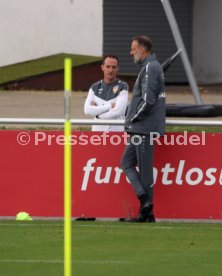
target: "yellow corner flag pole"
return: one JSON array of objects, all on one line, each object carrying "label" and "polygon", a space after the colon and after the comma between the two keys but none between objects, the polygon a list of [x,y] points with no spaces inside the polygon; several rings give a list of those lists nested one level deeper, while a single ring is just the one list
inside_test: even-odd
[{"label": "yellow corner flag pole", "polygon": [[64,62],[65,72],[64,82],[65,90],[65,114],[64,133],[65,137],[64,154],[64,276],[72,276],[72,210],[72,199],[71,201],[72,193],[72,188],[71,161],[72,157],[71,152],[71,102],[72,78],[72,61],[70,58],[66,58]]}]

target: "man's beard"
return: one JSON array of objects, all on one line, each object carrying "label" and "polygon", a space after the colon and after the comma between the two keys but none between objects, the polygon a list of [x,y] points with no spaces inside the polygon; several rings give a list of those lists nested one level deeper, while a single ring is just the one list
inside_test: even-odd
[{"label": "man's beard", "polygon": [[133,58],[135,64],[139,64],[141,62],[142,58],[142,54],[143,53],[140,52],[136,53],[136,54]]}]

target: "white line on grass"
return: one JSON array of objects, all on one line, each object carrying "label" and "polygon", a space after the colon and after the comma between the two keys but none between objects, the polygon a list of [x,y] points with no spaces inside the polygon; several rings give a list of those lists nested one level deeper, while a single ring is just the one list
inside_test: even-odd
[{"label": "white line on grass", "polygon": [[[103,260],[105,261],[100,260],[96,261],[92,260],[80,260],[78,261],[74,260],[73,263],[86,264],[97,264],[95,265],[102,264],[110,264],[115,265],[128,264],[135,264],[135,262],[124,261],[118,260]],[[16,260],[2,259],[1,261],[0,259],[0,263],[40,263],[51,264],[60,263],[64,263],[64,261],[62,260],[34,260],[36,259],[30,260]]]},{"label": "white line on grass", "polygon": [[128,261],[114,260],[103,260],[105,261],[99,260],[101,261],[97,260],[99,261],[87,260],[84,260],[80,261],[74,261],[74,263],[89,264],[113,264],[111,265],[115,264],[119,265],[124,264],[135,264],[135,262]]},{"label": "white line on grass", "polygon": [[[88,224],[84,222],[83,223],[83,224],[73,224],[73,227],[77,227],[100,228],[107,228],[105,227],[114,228],[139,228],[146,229],[150,226],[153,226],[150,228],[155,229],[164,229],[162,230],[171,229],[183,229],[181,230],[188,229],[195,229],[196,223],[193,224],[193,226],[177,226],[177,223],[171,226],[156,225],[147,223],[141,223],[121,222],[121,223],[117,225],[117,224],[112,225],[112,223],[107,224],[104,222],[100,224],[95,223],[95,222]],[[30,222],[24,223],[19,223],[21,222],[13,224],[5,223],[0,223],[0,226],[13,226],[11,227],[19,226],[23,227],[30,226],[40,226],[59,227],[63,227],[63,224],[43,224],[45,223],[39,224],[35,224]],[[201,227],[201,229],[218,230],[222,230],[222,224],[221,227],[217,226],[216,227],[212,224],[205,224],[205,226]],[[200,227],[198,224],[198,229],[200,229]],[[125,225],[120,225],[120,224],[124,224]],[[209,226],[211,225],[212,227]]]},{"label": "white line on grass", "polygon": [[[123,221],[124,226],[122,225],[110,225],[104,224],[105,225],[91,224],[84,224],[78,225],[78,227],[82,227],[97,228],[102,228],[106,227],[113,228],[129,228],[148,229],[149,226],[151,226],[149,223],[128,223],[129,222],[125,223]],[[178,227],[175,223],[175,226],[155,226],[152,224],[152,227],[149,229],[164,229],[162,230],[170,229],[168,230],[175,229],[183,229],[181,230],[188,229],[195,229],[195,223],[193,227],[189,226],[183,226],[185,227],[180,226]],[[222,230],[222,227],[209,227],[205,226],[207,227],[201,227],[201,229],[216,230]],[[200,227],[197,228],[200,229]],[[127,224],[127,227],[126,225]],[[133,224],[135,225],[132,225]]]},{"label": "white line on grass", "polygon": [[24,260],[26,259],[22,260],[16,260],[2,259],[1,261],[0,259],[0,263],[48,263],[46,264],[50,263],[54,264],[55,263],[62,263],[65,261],[61,260]]},{"label": "white line on grass", "polygon": [[35,224],[28,221],[25,223],[18,222],[16,223],[0,223],[0,226],[25,226],[23,227],[30,226],[43,226],[58,227],[63,227],[63,224],[46,224],[48,223],[44,224],[44,223],[39,224]]}]

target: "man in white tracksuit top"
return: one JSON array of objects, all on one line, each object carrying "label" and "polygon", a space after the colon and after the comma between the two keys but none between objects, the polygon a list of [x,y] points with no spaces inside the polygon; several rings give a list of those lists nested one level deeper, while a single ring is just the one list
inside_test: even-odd
[{"label": "man in white tracksuit top", "polygon": [[[84,109],[85,114],[94,116],[94,118],[101,119],[125,119],[125,113],[128,101],[128,87],[127,83],[117,78],[117,74],[119,69],[119,61],[117,56],[111,55],[105,55],[101,67],[104,75],[103,79],[95,83],[90,87],[87,98],[85,102]],[[106,125],[92,125],[92,131],[124,131],[124,126]]]},{"label": "man in white tracksuit top", "polygon": [[[119,61],[117,56],[113,55],[106,55],[103,59],[101,67],[104,75],[103,79],[95,83],[90,87],[87,98],[85,102],[84,109],[85,114],[94,116],[94,118],[98,119],[125,119],[125,113],[128,101],[128,87],[127,83],[117,78],[117,74],[119,69]],[[119,132],[124,131],[124,126],[110,125],[92,125],[92,131],[99,131],[108,132],[113,131],[113,132],[117,131]],[[80,220],[95,220],[95,218],[83,218]]]}]

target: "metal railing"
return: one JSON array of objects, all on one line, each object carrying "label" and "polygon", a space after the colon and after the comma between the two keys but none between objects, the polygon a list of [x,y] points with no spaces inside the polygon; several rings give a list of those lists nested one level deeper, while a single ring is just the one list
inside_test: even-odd
[{"label": "metal railing", "polygon": [[[60,119],[40,118],[0,118],[0,125],[20,124],[37,125],[63,125],[65,121],[65,119]],[[167,119],[166,121],[166,125],[171,126],[222,126],[222,120],[185,120]],[[73,125],[122,125],[124,124],[124,120],[118,120],[86,119],[71,119],[72,126]]]}]

